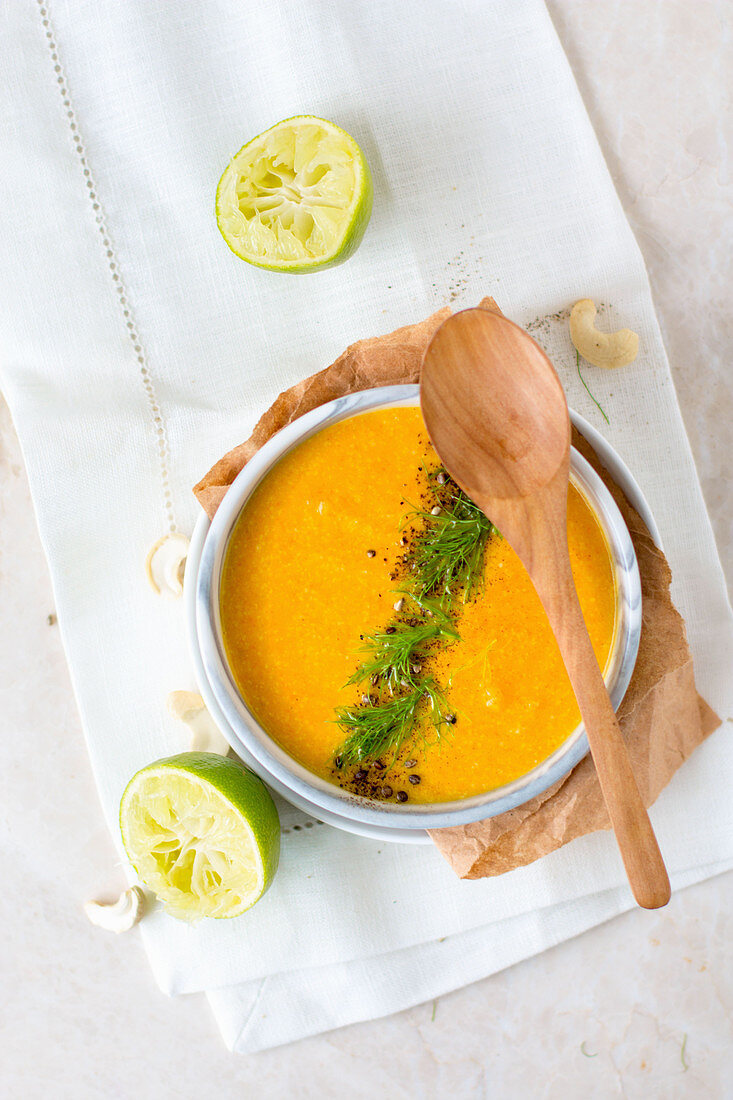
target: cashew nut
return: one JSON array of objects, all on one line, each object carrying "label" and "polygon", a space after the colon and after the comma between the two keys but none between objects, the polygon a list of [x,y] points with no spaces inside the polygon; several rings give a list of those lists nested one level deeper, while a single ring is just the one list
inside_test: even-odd
[{"label": "cashew nut", "polygon": [[178,598],[183,594],[183,578],[189,546],[189,538],[179,533],[172,533],[164,536],[151,547],[146,560],[146,574],[151,585],[157,594]]},{"label": "cashew nut", "polygon": [[190,750],[201,751],[226,756],[230,746],[214,721],[199,694],[187,691],[174,691],[168,695],[167,702],[169,713],[186,724],[190,731]]},{"label": "cashew nut", "polygon": [[596,306],[592,300],[586,298],[575,303],[570,314],[570,334],[572,342],[579,353],[592,365],[605,368],[617,368],[630,364],[638,355],[638,335],[629,329],[622,329],[612,333],[604,333],[595,328]]},{"label": "cashew nut", "polygon": [[110,903],[104,903],[93,901],[86,902],[83,907],[86,915],[90,922],[94,925],[119,934],[130,929],[144,916],[145,906],[145,895],[141,887],[133,886],[122,893],[116,902]]}]

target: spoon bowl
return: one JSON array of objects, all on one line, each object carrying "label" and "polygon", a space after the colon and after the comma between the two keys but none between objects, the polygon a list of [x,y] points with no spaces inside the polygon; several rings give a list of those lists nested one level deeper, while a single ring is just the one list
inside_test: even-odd
[{"label": "spoon bowl", "polygon": [[[455,468],[450,471],[468,494],[503,499],[528,496],[549,482],[568,458],[571,438],[569,412],[560,381],[544,351],[514,323],[482,308],[460,311],[443,324],[435,334],[426,355],[421,382],[421,404],[433,445],[440,455],[449,451]],[[526,354],[517,357],[514,348],[518,340]],[[454,398],[455,393],[463,395],[460,404]],[[439,360],[442,369],[432,367]]]}]

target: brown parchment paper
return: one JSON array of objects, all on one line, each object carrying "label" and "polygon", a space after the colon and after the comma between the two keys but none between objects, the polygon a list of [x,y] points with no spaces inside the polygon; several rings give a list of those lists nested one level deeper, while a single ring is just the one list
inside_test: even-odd
[{"label": "brown parchment paper", "polygon": [[[618,714],[642,797],[649,806],[693,751],[721,722],[697,691],[684,623],[670,599],[671,573],[664,554],[655,546],[645,524],[604,469],[587,441],[574,430],[573,443],[598,471],[617,501],[631,534],[638,559],[643,591],[643,626],[635,670]],[[589,755],[565,777],[540,796],[511,811],[473,824],[430,832],[432,839],[455,872],[464,879],[497,875],[530,863],[583,834],[610,827],[592,760]],[[423,353],[433,333],[451,312],[447,307],[418,324],[403,327],[388,335],[357,341],[330,366],[281,394],[259,421],[249,439],[225,455],[193,489],[203,508],[211,518],[233,480],[249,459],[276,431],[311,409],[342,395],[383,385],[418,382]],[[482,300],[482,307],[500,312],[492,298]]]}]

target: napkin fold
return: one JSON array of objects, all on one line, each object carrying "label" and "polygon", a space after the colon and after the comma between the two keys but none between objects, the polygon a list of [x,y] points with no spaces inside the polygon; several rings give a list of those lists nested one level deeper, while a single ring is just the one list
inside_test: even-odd
[{"label": "napkin fold", "polygon": [[[222,452],[246,437],[275,396],[330,362],[358,336],[396,328],[444,306],[475,302],[488,289],[519,324],[544,320],[543,339],[574,407],[600,425],[599,417],[576,375],[565,328],[550,318],[582,296],[607,304],[599,323],[638,331],[641,351],[631,370],[611,375],[588,368],[586,379],[611,420],[604,431],[639,479],[658,524],[673,576],[672,596],[685,620],[700,691],[724,720],[733,717],[733,620],[641,261],[553,27],[541,1],[357,0],[339,7],[309,0],[243,6],[236,0],[102,0],[92,5],[50,0],[8,6],[0,47],[2,70],[0,380],[19,434],[55,592],[57,613],[105,817],[116,840],[118,800],[131,773],[151,760],[186,748],[180,727],[164,711],[168,691],[195,687],[180,604],[157,601],[143,576],[146,551],[171,526],[190,533],[199,509],[189,488]],[[613,839],[602,832],[583,837],[531,865],[491,879],[459,882],[434,849],[381,845],[311,823],[287,810],[281,870],[266,897],[240,920],[187,927],[155,910],[140,926],[157,981],[169,993],[207,989],[226,1040],[241,1050],[255,1049],[400,1008],[531,954],[630,905]],[[373,169],[376,206],[358,254],[341,267],[301,278],[273,275],[240,262],[225,248],[211,214],[216,183],[228,159],[248,137],[301,110],[331,117],[359,140]],[[694,880],[733,863],[733,766],[725,723],[686,761],[652,808],[653,821],[675,884]],[[462,944],[459,962],[439,950],[455,936]],[[480,948],[510,938],[515,954]]]},{"label": "napkin fold", "polygon": [[[467,984],[507,968],[537,953],[537,943],[545,950],[574,937],[634,907],[634,903],[625,885],[506,919],[410,949],[327,968],[275,974],[260,981],[214,990],[207,997],[229,1048],[246,1054],[381,1015],[386,1001],[395,1011],[433,1000]],[[671,882],[675,892],[729,869],[730,863],[709,864],[672,877]],[[425,1004],[425,1016],[429,1019],[430,1007]]]}]

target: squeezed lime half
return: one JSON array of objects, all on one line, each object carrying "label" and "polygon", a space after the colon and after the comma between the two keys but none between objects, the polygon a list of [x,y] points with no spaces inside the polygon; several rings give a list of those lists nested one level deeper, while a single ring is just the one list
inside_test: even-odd
[{"label": "squeezed lime half", "polygon": [[161,899],[170,915],[190,921],[203,917],[230,918],[243,913],[259,900],[271,884],[278,866],[280,846],[280,821],[272,797],[260,779],[234,760],[216,754],[188,752],[160,760],[136,772],[122,795],[119,822],[126,851],[141,880]]},{"label": "squeezed lime half", "polygon": [[278,123],[243,146],[230,162],[217,185],[216,214],[219,229],[232,252],[249,263],[274,271],[305,273],[328,268],[351,257],[361,241],[371,213],[373,190],[367,160],[353,137],[331,122],[311,115],[298,115]]}]

